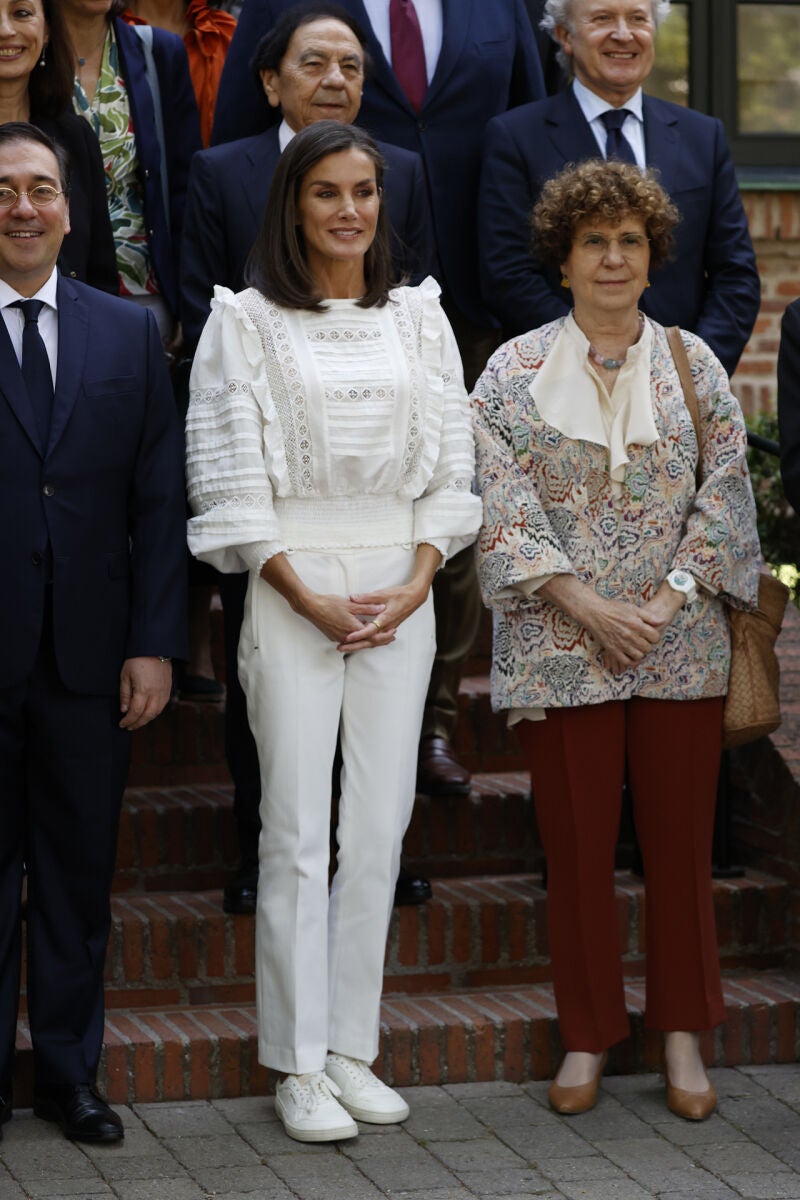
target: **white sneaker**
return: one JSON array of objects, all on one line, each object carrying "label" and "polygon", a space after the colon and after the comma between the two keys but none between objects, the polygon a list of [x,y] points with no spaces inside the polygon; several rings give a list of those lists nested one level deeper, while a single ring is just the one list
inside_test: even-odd
[{"label": "white sneaker", "polygon": [[325,1074],[336,1085],[341,1104],[354,1118],[368,1123],[387,1124],[402,1122],[410,1115],[409,1106],[397,1093],[382,1082],[374,1075],[366,1062],[336,1053],[328,1053],[326,1061]]},{"label": "white sneaker", "polygon": [[339,1088],[322,1071],[297,1075],[290,1074],[275,1086],[275,1108],[287,1134],[296,1140],[306,1142],[321,1142],[347,1139],[357,1136],[358,1130],[356,1123],[338,1102]]}]

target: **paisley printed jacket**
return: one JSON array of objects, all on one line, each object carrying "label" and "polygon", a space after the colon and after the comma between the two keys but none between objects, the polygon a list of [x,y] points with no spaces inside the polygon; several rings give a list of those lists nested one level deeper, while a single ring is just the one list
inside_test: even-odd
[{"label": "paisley printed jacket", "polygon": [[[719,696],[726,692],[730,650],[725,606],[755,607],[760,557],[753,496],[746,464],[746,431],[740,407],[730,390],[727,374],[708,346],[692,333],[682,332],[698,397],[703,438],[702,486],[696,490],[697,440],[663,327],[653,323],[650,395],[659,438],[652,446],[630,446],[621,500],[614,504],[605,446],[569,439],[541,419],[529,388],[560,331],[563,318],[501,346],[488,363],[472,398],[479,484],[483,500],[483,523],[477,546],[478,570],[484,602],[495,611],[491,703],[498,709],[575,706],[640,696],[666,700]],[[534,591],[526,596],[524,582],[559,573],[572,573],[603,596],[640,604],[650,599],[673,567],[690,571],[701,585],[697,600],[681,609],[659,643],[638,666],[616,676],[602,665],[600,646],[584,628]]]}]

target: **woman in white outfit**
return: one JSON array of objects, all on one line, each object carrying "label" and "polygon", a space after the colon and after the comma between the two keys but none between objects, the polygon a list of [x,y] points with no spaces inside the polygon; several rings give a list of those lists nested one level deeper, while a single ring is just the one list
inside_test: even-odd
[{"label": "woman in white outfit", "polygon": [[[260,757],[262,788],[256,963],[260,1062],[286,1076],[276,1085],[276,1108],[290,1137],[314,1142],[356,1136],[354,1118],[386,1124],[406,1118],[408,1105],[368,1070],[377,1054],[383,959],[401,843],[413,806],[417,744],[435,642],[430,582],[446,558],[472,542],[480,524],[480,501],[471,493],[473,446],[459,356],[432,279],[415,288],[390,286],[389,237],[382,192],[383,162],[374,141],[356,127],[323,120],[298,133],[282,155],[247,272],[251,287],[237,295],[219,287],[194,362],[187,428],[191,550],[223,571],[251,571],[238,664]],[[338,733],[343,755],[336,872],[328,892],[331,771]]]}]

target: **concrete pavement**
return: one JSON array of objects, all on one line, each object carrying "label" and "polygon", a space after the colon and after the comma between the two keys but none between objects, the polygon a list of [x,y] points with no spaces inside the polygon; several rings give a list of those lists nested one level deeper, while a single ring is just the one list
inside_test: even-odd
[{"label": "concrete pavement", "polygon": [[121,1200],[297,1200],[459,1200],[532,1197],[549,1200],[800,1200],[800,1065],[773,1065],[712,1071],[720,1099],[718,1114],[698,1125],[672,1116],[665,1107],[660,1075],[607,1077],[596,1109],[579,1117],[561,1118],[547,1110],[546,1083],[516,1084],[502,1082],[403,1089],[413,1113],[404,1126],[362,1126],[359,1138],[338,1145],[304,1146],[287,1139],[274,1113],[272,1098],[256,1097],[210,1101],[142,1104],[120,1109],[127,1133],[122,1145],[96,1148],[69,1144],[56,1129],[22,1109],[6,1127],[0,1149],[0,1200],[79,1200],[106,1197]]}]

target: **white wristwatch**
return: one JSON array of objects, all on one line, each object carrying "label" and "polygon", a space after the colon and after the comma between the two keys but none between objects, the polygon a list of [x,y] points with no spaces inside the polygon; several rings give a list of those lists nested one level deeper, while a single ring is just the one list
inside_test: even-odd
[{"label": "white wristwatch", "polygon": [[697,588],[696,583],[693,577],[690,573],[680,569],[674,569],[666,576],[666,581],[672,589],[684,595],[686,604],[690,604],[697,599]]}]

